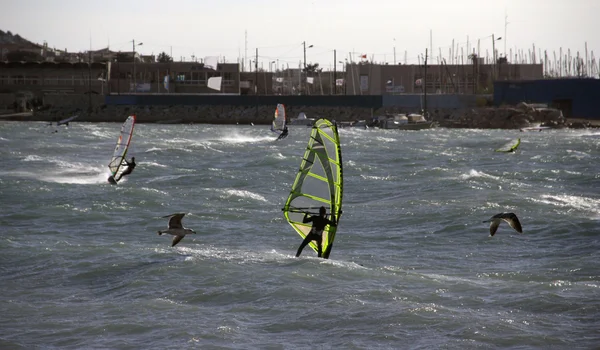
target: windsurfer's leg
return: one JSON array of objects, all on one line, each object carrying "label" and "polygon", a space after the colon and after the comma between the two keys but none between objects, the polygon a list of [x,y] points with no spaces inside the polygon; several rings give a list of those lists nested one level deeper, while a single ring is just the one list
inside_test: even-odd
[{"label": "windsurfer's leg", "polygon": [[317,240],[318,250],[318,257],[322,257],[322,238]]},{"label": "windsurfer's leg", "polygon": [[310,234],[305,237],[305,238],[298,249],[296,255],[296,257],[299,257],[302,251],[309,242],[311,241]]}]

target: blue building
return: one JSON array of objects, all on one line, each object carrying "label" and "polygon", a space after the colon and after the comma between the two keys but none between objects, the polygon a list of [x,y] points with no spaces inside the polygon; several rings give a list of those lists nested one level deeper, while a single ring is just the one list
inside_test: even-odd
[{"label": "blue building", "polygon": [[515,105],[521,102],[530,103],[543,103],[551,107],[562,110],[563,114],[566,118],[579,118],[600,120],[600,79],[582,78],[569,78],[565,79],[552,79],[521,81],[498,81],[494,82],[494,106],[507,105]]}]

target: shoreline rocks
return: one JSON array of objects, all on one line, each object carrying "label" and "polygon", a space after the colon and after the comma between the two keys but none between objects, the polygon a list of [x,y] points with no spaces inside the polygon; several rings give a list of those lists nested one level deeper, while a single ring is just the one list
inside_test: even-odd
[{"label": "shoreline rocks", "polygon": [[[90,112],[86,98],[77,104],[60,103],[58,100],[50,101],[55,103],[34,107],[32,113],[26,114],[0,115],[0,119],[54,122],[75,115],[79,115],[78,122],[122,122],[127,115],[135,115],[139,123],[178,123],[233,124],[271,124],[275,106],[229,106],[225,105],[177,106],[153,106],[107,105],[103,104],[103,99],[94,98]],[[477,107],[458,109],[431,109],[429,119],[438,123],[439,127],[456,128],[504,129],[516,129],[532,126],[549,126],[554,128],[573,127],[594,127],[591,123],[585,121],[574,123],[568,122],[560,110],[521,103],[516,106],[486,107]],[[414,109],[394,107],[386,107],[378,109],[349,107],[286,106],[286,111],[290,119],[296,118],[300,112],[304,112],[309,119],[323,117],[342,122],[349,122],[361,120],[369,121],[383,115],[403,113],[415,113]]]}]

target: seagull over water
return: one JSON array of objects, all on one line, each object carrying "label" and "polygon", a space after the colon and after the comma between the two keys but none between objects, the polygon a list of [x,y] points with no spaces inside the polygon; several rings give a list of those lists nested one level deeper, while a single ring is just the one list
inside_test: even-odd
[{"label": "seagull over water", "polygon": [[515,230],[519,233],[523,233],[522,228],[518,218],[514,213],[500,213],[491,217],[489,220],[483,221],[485,223],[490,221],[490,237],[495,234],[502,220],[506,222]]},{"label": "seagull over water", "polygon": [[186,234],[197,233],[193,230],[188,228],[183,227],[181,222],[183,217],[184,217],[185,213],[176,213],[162,217],[165,218],[169,218],[168,229],[164,230],[159,230],[157,235],[168,234],[174,235],[172,243],[172,247],[174,246],[185,237]]}]

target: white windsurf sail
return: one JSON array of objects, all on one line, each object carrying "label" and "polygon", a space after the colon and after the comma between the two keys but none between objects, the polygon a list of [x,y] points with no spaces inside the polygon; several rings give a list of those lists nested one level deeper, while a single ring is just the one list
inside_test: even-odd
[{"label": "white windsurf sail", "polygon": [[550,129],[550,127],[545,127],[539,126],[535,127],[535,126],[533,127],[525,127],[520,129],[520,131],[542,131],[548,129]]},{"label": "white windsurf sail", "polygon": [[[319,207],[324,206],[327,211],[328,219],[337,221],[338,226],[342,211],[343,177],[340,141],[337,126],[325,119],[318,119],[313,126],[311,135],[298,172],[283,210],[286,220],[298,233],[303,239],[311,231],[312,223],[302,223],[305,212],[311,215],[319,215]],[[337,226],[327,225],[324,230],[322,242],[323,258],[329,258],[336,233]],[[314,250],[318,251],[317,245],[314,241],[309,244]]]},{"label": "white windsurf sail", "polygon": [[498,152],[514,152],[519,146],[521,141],[519,137],[518,139],[514,139],[510,141],[504,145],[494,151]]},{"label": "white windsurf sail", "polygon": [[125,170],[122,166],[128,150],[133,133],[135,122],[135,116],[129,116],[123,124],[121,128],[120,135],[117,141],[111,160],[108,165],[110,171],[113,178],[117,178],[117,174]]},{"label": "white windsurf sail", "polygon": [[275,111],[274,116],[274,118],[271,125],[271,131],[281,134],[283,131],[287,121],[286,119],[286,115],[285,108],[283,104],[278,104]]},{"label": "white windsurf sail", "polygon": [[221,91],[222,79],[222,77],[212,77],[208,79],[208,83],[207,84],[208,88],[219,91]]},{"label": "white windsurf sail", "polygon": [[71,121],[76,119],[80,116],[76,115],[68,118],[63,119],[58,122],[57,121],[57,126],[65,124],[67,124]]}]

